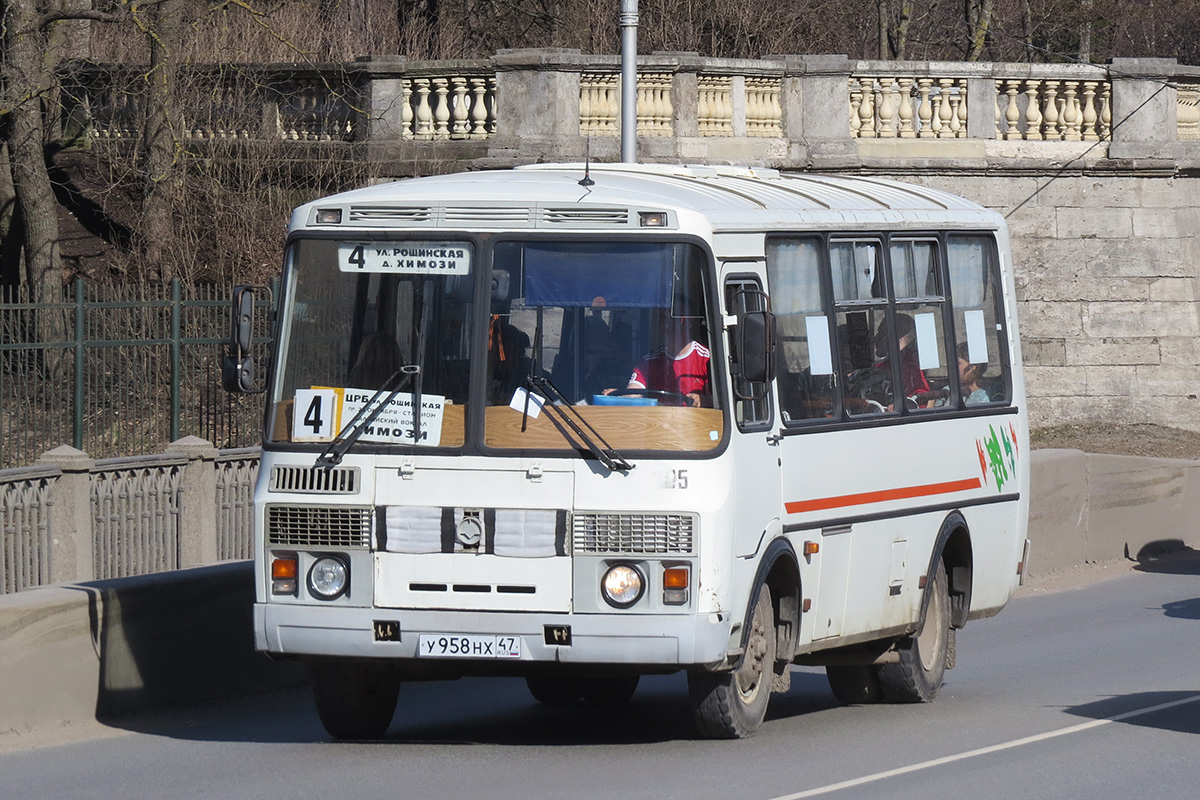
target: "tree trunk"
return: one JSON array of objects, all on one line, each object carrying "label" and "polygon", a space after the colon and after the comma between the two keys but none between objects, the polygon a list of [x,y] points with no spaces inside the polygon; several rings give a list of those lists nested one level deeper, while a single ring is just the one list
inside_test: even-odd
[{"label": "tree trunk", "polygon": [[907,50],[908,32],[912,17],[913,3],[909,0],[902,0],[900,8],[900,16],[896,28],[894,52],[894,57],[899,60],[907,60],[908,56]]},{"label": "tree trunk", "polygon": [[968,26],[968,43],[966,61],[975,61],[979,60],[987,43],[987,39],[994,9],[994,0],[966,0],[966,19]]},{"label": "tree trunk", "polygon": [[890,20],[890,11],[889,6],[890,0],[877,0],[877,19],[878,41],[878,58],[881,60],[887,60],[890,56],[889,42]]},{"label": "tree trunk", "polygon": [[1081,0],[1081,13],[1082,19],[1079,34],[1079,49],[1078,58],[1080,63],[1090,63],[1091,55],[1093,8],[1093,0]]},{"label": "tree trunk", "polygon": [[142,249],[148,267],[166,282],[174,275],[165,257],[169,251],[173,230],[172,218],[178,180],[178,141],[174,122],[176,95],[178,42],[182,25],[181,10],[176,2],[165,2],[151,10],[150,68],[144,115],[143,150]]},{"label": "tree trunk", "polygon": [[[13,188],[19,209],[20,235],[23,239],[28,284],[33,302],[48,302],[60,299],[62,282],[59,254],[59,232],[56,201],[45,162],[45,133],[43,123],[42,94],[48,83],[48,67],[44,60],[46,42],[37,29],[38,13],[32,0],[11,0],[7,4],[3,30],[4,53],[2,83],[13,102],[7,126],[8,143]],[[59,337],[50,337],[43,341],[57,341]]]}]

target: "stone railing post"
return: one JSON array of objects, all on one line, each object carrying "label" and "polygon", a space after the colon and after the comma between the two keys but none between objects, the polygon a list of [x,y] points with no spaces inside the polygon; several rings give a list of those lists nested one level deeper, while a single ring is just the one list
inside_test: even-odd
[{"label": "stone railing post", "polygon": [[496,132],[491,141],[491,152],[504,151],[522,161],[549,161],[580,158],[584,149],[580,132],[580,78],[585,60],[577,49],[543,48],[500,50],[494,58],[496,73]]},{"label": "stone railing post", "polygon": [[967,95],[966,99],[968,112],[966,133],[968,139],[987,140],[997,138],[997,94],[995,77],[988,75],[971,76],[967,78]]},{"label": "stone railing post", "polygon": [[682,145],[683,140],[696,139],[699,135],[699,120],[698,116],[699,94],[699,82],[698,77],[703,62],[697,52],[654,52],[653,56],[674,57],[678,61],[672,77],[671,99],[672,105],[672,126],[675,140],[682,142],[679,146],[681,157],[687,158],[687,148]]},{"label": "stone railing post", "polygon": [[1109,67],[1112,90],[1112,139],[1109,149],[1109,157],[1116,159],[1174,159],[1177,155],[1178,138],[1177,125],[1177,91],[1169,82],[1175,75],[1176,59],[1151,59],[1113,58]]},{"label": "stone railing post", "polygon": [[49,527],[51,539],[51,562],[50,581],[55,583],[89,581],[95,577],[91,495],[91,471],[96,462],[88,454],[68,445],[62,445],[43,454],[36,463],[40,466],[53,467],[62,471],[50,491]]},{"label": "stone railing post", "polygon": [[844,55],[785,56],[785,73],[783,99],[783,117],[784,135],[790,142],[807,147],[807,162],[815,168],[851,166],[859,160],[857,149],[849,129],[849,81],[852,71],[851,61]]},{"label": "stone railing post", "polygon": [[168,445],[165,451],[169,454],[185,454],[189,461],[183,472],[180,486],[179,509],[179,562],[181,568],[213,564],[218,561],[216,502],[216,473],[215,464],[218,452],[212,443],[194,436],[187,436]]},{"label": "stone railing post", "polygon": [[401,55],[375,55],[359,57],[356,65],[359,76],[361,101],[363,105],[360,120],[362,139],[373,142],[398,142],[402,137],[404,122],[404,100],[402,80],[406,70],[406,58]]}]

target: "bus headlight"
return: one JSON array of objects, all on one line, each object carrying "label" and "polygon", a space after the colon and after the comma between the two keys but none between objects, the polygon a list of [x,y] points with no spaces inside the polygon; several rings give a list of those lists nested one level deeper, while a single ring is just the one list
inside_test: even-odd
[{"label": "bus headlight", "polygon": [[312,595],[323,600],[333,600],[343,595],[349,587],[349,572],[348,565],[340,558],[332,556],[322,556],[315,561],[308,574],[308,586]]},{"label": "bus headlight", "polygon": [[608,569],[601,580],[601,592],[603,597],[608,604],[617,608],[627,608],[635,604],[643,594],[645,581],[640,571],[633,566],[626,564],[617,564]]}]

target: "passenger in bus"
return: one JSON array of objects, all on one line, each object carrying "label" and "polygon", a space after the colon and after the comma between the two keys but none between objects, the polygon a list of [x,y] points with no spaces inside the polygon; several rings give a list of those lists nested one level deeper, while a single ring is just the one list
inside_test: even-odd
[{"label": "passenger in bus", "polygon": [[629,352],[632,339],[632,330],[628,324],[620,321],[614,316],[612,329],[598,316],[587,319],[583,346],[581,384],[583,398],[601,393],[627,376],[629,368]]},{"label": "passenger in bus", "polygon": [[[928,401],[931,390],[930,384],[921,368],[916,343],[916,328],[913,318],[908,314],[896,313],[896,334],[899,345],[902,391],[905,398],[912,398],[922,406],[921,397]],[[875,340],[876,354],[883,357],[875,364],[876,368],[887,367],[889,363],[887,326],[886,319],[881,321],[876,333]]]},{"label": "passenger in bus", "polygon": [[969,350],[967,342],[962,342],[957,349],[961,391],[966,406],[985,404],[991,402],[988,392],[980,384],[980,380],[986,367],[986,363],[978,364],[969,363]]},{"label": "passenger in bus", "polygon": [[[659,349],[645,356],[643,360],[633,371],[626,388],[681,395],[690,407],[710,407],[712,403],[709,367],[711,357],[702,323],[692,320],[674,318],[664,312],[660,324],[660,340],[663,344]],[[604,394],[610,394],[616,390],[609,389]]]}]

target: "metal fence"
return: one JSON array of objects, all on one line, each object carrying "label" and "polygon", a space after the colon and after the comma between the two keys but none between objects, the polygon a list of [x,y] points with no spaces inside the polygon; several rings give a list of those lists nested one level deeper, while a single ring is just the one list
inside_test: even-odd
[{"label": "metal fence", "polygon": [[[256,445],[261,433],[262,395],[228,395],[220,387],[220,363],[229,328],[229,287],[217,286],[187,286],[176,280],[167,285],[88,286],[78,279],[57,302],[32,303],[25,292],[8,290],[0,299],[0,469],[33,463],[44,451],[65,443],[100,458],[152,453],[185,435],[195,435],[223,449]],[[256,341],[269,341],[269,314],[260,313]],[[53,332],[53,340],[45,341],[47,331]]]}]

